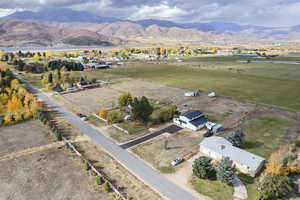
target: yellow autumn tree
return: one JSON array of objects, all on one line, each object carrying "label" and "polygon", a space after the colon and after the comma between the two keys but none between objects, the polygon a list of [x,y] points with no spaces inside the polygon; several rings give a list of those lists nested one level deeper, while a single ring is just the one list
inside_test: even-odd
[{"label": "yellow autumn tree", "polygon": [[18,89],[20,86],[20,84],[18,80],[16,79],[12,80],[10,83],[11,89]]},{"label": "yellow autumn tree", "polygon": [[102,107],[99,111],[98,115],[100,115],[98,116],[105,119],[107,116],[107,111],[103,108]]},{"label": "yellow autumn tree", "polygon": [[13,122],[13,118],[12,115],[6,115],[4,118],[4,123],[7,124],[11,124]]},{"label": "yellow autumn tree", "polygon": [[289,152],[289,147],[288,145],[284,145],[286,146],[282,146],[277,152],[272,153],[272,154],[269,159],[266,166],[266,172],[283,176],[287,176],[289,173],[287,169],[286,163],[284,161],[285,155],[286,157],[288,150]]},{"label": "yellow autumn tree", "polygon": [[19,121],[23,120],[23,117],[21,113],[17,113],[13,115],[15,116],[13,117],[15,121]]},{"label": "yellow autumn tree", "polygon": [[33,101],[34,97],[32,93],[27,93],[25,96],[23,103],[25,107],[29,107],[30,102]]},{"label": "yellow autumn tree", "polygon": [[8,100],[7,108],[8,112],[13,112],[17,110],[19,110],[23,108],[23,105],[20,99],[15,95],[11,98],[13,99]]},{"label": "yellow autumn tree", "polygon": [[5,71],[9,69],[8,64],[5,62],[0,62],[0,70]]}]

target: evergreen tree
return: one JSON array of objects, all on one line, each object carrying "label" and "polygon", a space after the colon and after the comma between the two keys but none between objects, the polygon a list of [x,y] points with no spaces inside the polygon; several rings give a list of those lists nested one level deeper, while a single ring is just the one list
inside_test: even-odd
[{"label": "evergreen tree", "polygon": [[229,142],[231,142],[233,146],[240,147],[244,144],[244,139],[245,135],[242,131],[241,129],[237,129],[235,130],[229,134],[226,138]]},{"label": "evergreen tree", "polygon": [[215,178],[216,174],[214,167],[211,162],[212,160],[212,159],[205,156],[202,156],[195,160],[192,167],[193,167],[193,173],[196,177],[204,179],[210,179]]},{"label": "evergreen tree", "polygon": [[232,164],[232,161],[227,157],[221,160],[216,167],[216,173],[217,179],[224,183],[228,185],[233,185],[234,180],[235,176],[235,171],[236,171]]},{"label": "evergreen tree", "polygon": [[133,119],[144,123],[148,121],[150,116],[151,115],[153,111],[153,107],[150,104],[147,98],[143,96],[140,100],[138,98],[134,98],[134,99],[132,107]]},{"label": "evergreen tree", "polygon": [[53,82],[53,75],[51,71],[48,75],[48,83],[52,84]]}]

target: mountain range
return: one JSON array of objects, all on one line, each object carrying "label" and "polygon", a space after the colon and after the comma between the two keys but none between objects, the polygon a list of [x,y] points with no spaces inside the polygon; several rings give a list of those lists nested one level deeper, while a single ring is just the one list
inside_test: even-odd
[{"label": "mountain range", "polygon": [[131,41],[139,42],[162,41],[224,41],[251,41],[266,40],[270,41],[279,40],[300,40],[300,25],[291,27],[269,27],[250,25],[242,25],[234,23],[217,21],[201,23],[178,23],[170,21],[150,19],[133,21],[129,20],[122,20],[112,17],[104,17],[85,11],[77,11],[65,8],[51,8],[36,12],[26,11],[16,12],[0,19],[0,45],[20,45],[33,44],[46,46],[59,44],[84,45],[113,45]]}]

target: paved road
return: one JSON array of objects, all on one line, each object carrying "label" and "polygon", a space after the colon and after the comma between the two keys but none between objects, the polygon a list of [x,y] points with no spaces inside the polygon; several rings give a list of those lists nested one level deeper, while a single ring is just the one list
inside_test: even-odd
[{"label": "paved road", "polygon": [[130,148],[141,143],[158,136],[167,132],[170,133],[175,133],[182,129],[182,128],[175,125],[171,125],[167,127],[151,134],[149,134],[145,136],[141,137],[137,139],[124,144],[120,145],[121,148],[126,149]]},{"label": "paved road", "polygon": [[34,87],[27,81],[19,78],[22,82],[26,84],[29,89],[34,93],[35,93],[38,98],[54,108],[57,111],[69,122],[74,126],[80,129],[82,133],[90,137],[95,143],[100,145],[104,149],[113,157],[123,166],[129,171],[162,196],[166,199],[175,200],[197,200],[197,198],[190,193],[184,190],[170,181],[165,177],[129,152],[123,149],[116,144],[111,140],[103,135],[103,134],[86,123],[82,121],[74,114],[68,111],[63,107],[56,103],[42,92]]}]

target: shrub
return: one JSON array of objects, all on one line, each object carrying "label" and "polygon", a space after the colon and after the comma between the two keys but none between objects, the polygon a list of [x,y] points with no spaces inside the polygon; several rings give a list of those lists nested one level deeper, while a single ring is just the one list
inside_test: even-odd
[{"label": "shrub", "polygon": [[200,157],[194,161],[193,166],[193,173],[196,177],[204,179],[210,179],[215,178],[216,174],[214,167],[211,162],[213,160],[209,158],[204,156],[202,156]]},{"label": "shrub", "polygon": [[102,177],[98,176],[96,176],[96,184],[98,185],[102,185],[103,184],[103,180]]},{"label": "shrub", "polygon": [[88,171],[89,169],[90,171],[90,166],[87,161],[84,161],[83,166],[84,164],[84,169]]},{"label": "shrub", "polygon": [[108,182],[106,181],[102,186],[102,191],[106,193],[108,193],[110,191],[110,187]]},{"label": "shrub", "polygon": [[102,107],[99,111],[98,116],[104,119],[106,119],[107,115],[107,111],[103,108]]},{"label": "shrub", "polygon": [[119,104],[121,107],[130,105],[131,103],[132,105],[132,97],[130,93],[128,92],[129,93],[124,93],[120,95],[119,99],[118,103],[119,101]]}]

